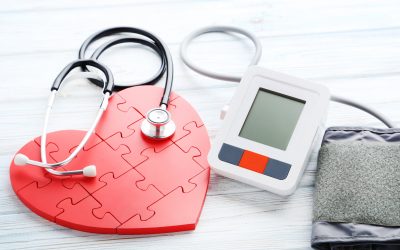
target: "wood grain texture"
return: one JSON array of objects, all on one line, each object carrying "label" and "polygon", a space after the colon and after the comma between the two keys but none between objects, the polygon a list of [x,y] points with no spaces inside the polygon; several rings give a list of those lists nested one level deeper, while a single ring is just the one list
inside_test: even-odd
[{"label": "wood grain texture", "polygon": [[[315,81],[328,86],[332,93],[348,97],[373,106],[400,125],[400,2],[396,0],[379,1],[369,0],[338,0],[332,1],[310,0],[240,0],[234,1],[138,0],[56,1],[2,0],[0,7],[0,94],[0,249],[59,249],[63,248],[86,249],[189,249],[310,249],[312,197],[316,165],[316,151],[296,193],[288,198],[282,198],[250,186],[213,174],[203,213],[196,231],[154,236],[119,236],[90,234],[67,229],[42,219],[25,208],[12,191],[9,179],[9,164],[15,152],[26,142],[39,134],[50,84],[62,67],[75,58],[80,43],[93,32],[106,27],[125,25],[141,27],[154,32],[164,39],[170,47],[175,63],[175,90],[195,106],[206,124],[212,139],[221,123],[218,118],[221,107],[230,101],[237,84],[209,79],[198,75],[183,66],[178,56],[179,44],[188,33],[197,28],[209,25],[236,25],[254,32],[262,41],[264,48],[260,66]],[[224,72],[239,74],[243,71],[253,49],[250,43],[241,41],[239,36],[211,34],[197,39],[188,52],[200,65]],[[82,81],[64,89],[64,98],[59,99],[51,124],[51,129],[74,128],[87,128],[98,105],[98,88]],[[117,81],[125,82],[144,78],[154,71],[159,61],[151,52],[139,49],[125,49],[132,46],[120,46],[101,57],[115,72]],[[337,104],[332,104],[328,117],[328,125],[349,125],[382,126],[379,121],[359,111]]]}]

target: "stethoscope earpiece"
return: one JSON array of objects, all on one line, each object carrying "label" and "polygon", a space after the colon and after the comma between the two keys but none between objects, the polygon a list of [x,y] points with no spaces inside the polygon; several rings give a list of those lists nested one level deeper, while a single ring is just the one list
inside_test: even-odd
[{"label": "stethoscope earpiece", "polygon": [[95,177],[97,173],[96,168],[96,166],[94,165],[90,165],[88,166],[84,168],[83,167],[82,174],[86,177]]},{"label": "stethoscope earpiece", "polygon": [[20,153],[18,154],[14,157],[14,164],[18,166],[23,166],[27,164],[28,164],[29,158],[25,155]]}]

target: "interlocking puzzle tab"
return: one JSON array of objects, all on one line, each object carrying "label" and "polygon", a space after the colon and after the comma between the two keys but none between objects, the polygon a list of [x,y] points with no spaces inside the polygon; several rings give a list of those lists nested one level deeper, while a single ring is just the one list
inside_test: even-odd
[{"label": "interlocking puzzle tab", "polygon": [[[151,86],[139,86],[141,87],[130,88],[124,89],[126,90],[121,91],[116,94],[124,101],[118,103],[118,108],[120,111],[127,112],[129,109],[134,108],[144,117],[146,116],[147,112],[151,109],[159,106],[161,98],[163,94],[164,89],[162,88]],[[172,92],[170,98],[170,103],[179,96]],[[150,90],[153,93],[149,94]]]},{"label": "interlocking puzzle tab", "polygon": [[117,108],[119,105],[123,105],[127,101],[117,94],[114,94],[110,99],[109,104],[107,109],[104,113],[100,121],[98,126],[96,127],[95,132],[100,138],[104,139],[108,138],[116,133],[121,133],[124,138],[130,135],[135,131],[129,129],[129,126],[133,124],[144,117],[133,107],[128,107],[123,111]]},{"label": "interlocking puzzle tab", "polygon": [[48,173],[46,173],[47,178],[51,178],[51,182],[43,187],[39,187],[36,182],[34,182],[19,191],[18,190],[18,195],[21,200],[36,213],[45,218],[53,221],[55,216],[56,216],[63,211],[57,207],[57,205],[62,199],[69,198],[75,203],[79,202],[90,195],[81,185],[77,184],[70,188],[64,187],[62,180],[66,178],[72,178],[70,177],[62,177],[64,178],[56,177],[50,177]]},{"label": "interlocking puzzle tab", "polygon": [[75,204],[71,198],[64,199],[59,203],[57,205],[58,208],[62,209],[62,212],[56,216],[55,220],[58,224],[79,230],[90,232],[105,233],[116,233],[116,229],[121,223],[114,217],[111,214],[107,213],[101,218],[94,217],[92,212],[93,210],[101,207],[102,205],[91,196],[86,198]]},{"label": "interlocking puzzle tab", "polygon": [[[198,221],[204,201],[204,195],[207,191],[208,186],[203,183],[208,183],[210,172],[208,168],[189,180],[192,183],[197,186],[194,190],[185,194],[180,186],[168,194],[163,198],[150,206],[149,207],[150,210],[156,211],[154,217],[145,221],[141,220],[139,216],[135,216],[117,228],[119,234],[146,233],[163,233],[173,231],[182,231],[195,229],[195,227]],[[180,208],[176,213],[171,212],[171,208],[177,205],[178,203]]]},{"label": "interlocking puzzle tab", "polygon": [[177,126],[175,133],[171,139],[174,141],[176,141],[189,134],[189,131],[184,129],[185,125],[191,122],[193,122],[198,126],[202,126],[203,124],[202,120],[201,119],[197,113],[192,115],[191,116],[189,120],[188,118],[188,114],[191,114],[193,109],[190,105],[185,99],[181,98],[177,98],[173,100],[172,100],[170,104],[170,110],[172,118],[176,124]]},{"label": "interlocking puzzle tab", "polygon": [[[85,134],[80,130],[64,130],[57,133],[47,133],[47,142],[46,149],[48,161],[50,162],[55,159],[52,157],[57,157],[56,161],[60,161],[65,159],[72,150],[73,149],[78,146]],[[101,142],[102,142],[102,139],[96,135],[92,135],[86,144],[83,149],[87,151],[95,146]],[[40,147],[41,143],[41,137],[38,137],[34,140]],[[60,137],[67,138],[69,139],[60,140]]]},{"label": "interlocking puzzle tab", "polygon": [[135,168],[140,173],[145,176],[145,179],[138,182],[138,187],[146,191],[149,185],[153,185],[164,194],[168,193],[179,186],[183,188],[184,192],[189,192],[196,187],[194,184],[189,182],[189,179],[204,170],[200,165],[194,163],[193,158],[201,155],[200,151],[196,148],[191,148],[187,154],[174,144],[173,144],[164,150],[158,153],[152,148],[146,150],[141,153],[149,158],[147,160]]},{"label": "interlocking puzzle tab", "polygon": [[131,127],[135,132],[129,136],[124,138],[121,134],[118,133],[107,139],[106,142],[108,144],[115,150],[116,150],[120,147],[126,146],[130,149],[130,153],[121,155],[122,157],[134,167],[138,165],[149,158],[141,154],[144,149],[150,148],[154,148],[155,152],[159,152],[174,143],[170,139],[164,140],[159,140],[155,141],[144,137],[141,132],[140,127],[142,122],[137,122]]},{"label": "interlocking puzzle tab", "polygon": [[[78,153],[77,157],[64,167],[65,169],[69,170],[73,170],[80,169],[85,166],[94,165],[96,166],[97,176],[92,178],[88,178],[84,176],[75,176],[64,181],[64,185],[70,187],[78,183],[84,187],[90,194],[101,188],[106,184],[100,181],[101,176],[107,173],[112,172],[116,178],[127,172],[132,169],[132,166],[126,161],[121,157],[125,154],[129,154],[130,152],[129,148],[125,146],[121,146],[116,150],[112,150],[106,142],[102,142],[93,147],[87,151],[83,151]],[[56,160],[63,159],[63,157],[58,158],[54,157]]]},{"label": "interlocking puzzle tab", "polygon": [[[32,167],[28,170],[27,168],[20,166],[15,166],[12,164],[10,168],[10,177],[12,184],[13,189],[16,194],[22,189],[30,184],[35,182],[38,187],[43,187],[47,185],[51,182],[51,178],[46,175],[43,169],[35,167]],[[30,158],[30,159],[39,161],[41,160],[40,151],[40,147],[35,141],[31,141],[21,148],[19,152],[24,154]],[[48,159],[49,163],[51,161]]]},{"label": "interlocking puzzle tab", "polygon": [[[117,178],[114,177],[112,173],[107,174],[101,177],[101,181],[105,181],[106,186],[93,194],[93,197],[101,202],[102,206],[93,210],[93,214],[98,218],[103,218],[105,213],[108,212],[118,219],[118,221],[123,222],[136,215],[139,215],[142,220],[146,220],[153,216],[154,212],[147,209],[148,206],[164,196],[153,186],[149,186],[145,191],[140,189],[136,186],[136,182],[140,181],[144,179],[136,170],[132,169],[132,170]],[[115,205],[117,201],[119,205]]]},{"label": "interlocking puzzle tab", "polygon": [[[201,125],[193,121],[185,125],[184,124],[183,130],[188,132],[187,133],[187,134],[175,142],[183,151],[187,152],[189,151],[191,147],[196,147],[201,152],[208,152],[209,148],[210,148],[210,144],[209,140],[202,140],[202,135],[203,137],[205,133],[207,133],[205,126],[203,124]],[[200,157],[198,156],[193,159],[203,167],[207,167],[208,165],[207,157]]]},{"label": "interlocking puzzle tab", "polygon": [[[148,109],[158,106],[163,89],[151,85],[127,89],[115,94],[110,100],[108,112],[100,122],[99,127],[85,146],[71,162],[61,168],[65,170],[72,170],[95,164],[97,169],[97,176],[93,178],[78,176],[61,177],[48,174],[45,169],[32,166],[17,166],[12,162],[10,168],[10,178],[15,192],[25,205],[40,216],[64,226],[87,232],[129,234],[160,233],[195,229],[196,225],[202,209],[208,187],[210,170],[206,159],[210,145],[207,132],[200,118],[190,104],[176,94],[172,94],[169,109],[177,126],[177,133],[169,139],[162,141],[151,141],[141,136],[140,125]],[[46,148],[48,162],[65,160],[83,137],[86,131],[66,130],[49,133]],[[19,151],[32,159],[40,161],[40,137],[27,144]]]}]

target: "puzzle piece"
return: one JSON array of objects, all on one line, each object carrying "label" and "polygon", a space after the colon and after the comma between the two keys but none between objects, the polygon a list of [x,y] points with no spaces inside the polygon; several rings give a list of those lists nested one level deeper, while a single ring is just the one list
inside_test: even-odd
[{"label": "puzzle piece", "polygon": [[60,201],[66,198],[70,198],[75,203],[80,201],[89,196],[89,194],[81,185],[77,184],[70,188],[65,187],[62,183],[63,179],[70,178],[72,177],[60,177],[52,178],[49,174],[45,174],[47,178],[51,179],[51,182],[45,186],[39,187],[36,181],[23,188],[18,191],[18,195],[21,200],[33,211],[39,215],[53,222],[56,216],[62,212],[62,209],[58,208],[57,205]]},{"label": "puzzle piece", "polygon": [[[87,131],[77,130],[62,130],[64,131],[53,132],[47,134],[47,144],[46,149],[47,155],[47,159],[50,163],[56,159],[56,161],[61,161],[66,159],[75,147],[77,147],[85,135]],[[95,134],[92,134],[88,141],[83,149],[88,150],[94,147],[98,144],[102,142],[103,140]],[[38,137],[34,140],[40,147],[41,143],[41,137]],[[64,140],[59,140],[61,136]]]},{"label": "puzzle piece", "polygon": [[143,151],[142,155],[148,156],[148,160],[147,160],[135,168],[138,172],[145,176],[145,179],[138,182],[137,186],[145,191],[151,183],[164,194],[168,193],[179,186],[183,188],[184,192],[189,192],[196,186],[188,181],[190,178],[203,171],[203,168],[193,160],[193,157],[200,156],[200,151],[193,147],[186,153],[182,151],[179,147],[173,144],[160,152],[155,152],[153,147]]},{"label": "puzzle piece", "polygon": [[207,131],[204,125],[197,125],[196,122],[190,122],[183,127],[184,131],[188,131],[187,135],[184,136],[180,139],[175,142],[176,145],[181,148],[184,152],[188,152],[191,147],[195,147],[199,149],[202,155],[193,159],[198,163],[204,168],[208,168],[209,164],[207,158],[208,153],[210,148],[210,140],[202,140]]},{"label": "puzzle piece", "polygon": [[[46,146],[46,159],[48,163],[53,163],[57,162],[50,156],[50,153],[54,153],[58,151],[59,149],[57,145],[51,142],[48,142]],[[40,137],[36,137],[34,141],[39,147],[39,151],[40,157],[39,161],[43,161],[42,160],[40,149],[40,142],[38,142],[38,140],[40,141]]]},{"label": "puzzle piece", "polygon": [[[126,89],[117,93],[124,101],[118,104],[118,107],[121,111],[126,112],[133,107],[144,117],[145,117],[147,113],[150,109],[155,108],[160,106],[160,101],[164,92],[164,88],[152,86],[138,86],[138,87]],[[170,102],[174,100],[177,96],[173,91],[170,96]],[[148,94],[151,92],[151,95]]]},{"label": "puzzle piece", "polygon": [[147,233],[164,233],[174,231],[178,231],[191,230],[195,229],[197,223],[204,203],[209,180],[210,170],[208,168],[191,179],[190,182],[196,185],[196,188],[192,191],[188,193],[184,193],[181,187],[177,188],[158,201],[151,205],[150,205],[148,209],[155,211],[155,215],[148,220],[142,221],[139,216],[135,216],[130,219],[117,228],[117,232],[120,234]]},{"label": "puzzle piece", "polygon": [[[133,168],[129,163],[122,158],[123,155],[130,153],[130,149],[123,145],[118,148],[117,150],[113,150],[107,143],[103,142],[98,144],[94,147],[89,150],[78,153],[77,157],[68,164],[63,167],[67,170],[72,170],[81,169],[84,167],[91,165],[95,165],[97,173],[96,177],[90,178],[84,176],[78,175],[68,179],[64,180],[64,186],[71,187],[77,183],[81,184],[90,194],[101,188],[106,184],[100,181],[101,176],[107,173],[112,172],[116,178]],[[66,157],[65,156],[59,157],[63,159]]]},{"label": "puzzle piece", "polygon": [[100,206],[102,205],[91,196],[90,196],[75,204],[73,203],[71,198],[64,199],[56,206],[64,211],[55,218],[56,222],[61,225],[79,230],[88,232],[105,233],[116,233],[116,229],[120,224],[110,213],[106,213],[102,219],[95,217],[92,212],[93,209],[102,207]]},{"label": "puzzle piece", "polygon": [[98,136],[104,140],[113,135],[120,132],[124,138],[135,132],[127,127],[132,124],[143,118],[143,117],[135,108],[129,107],[122,112],[118,107],[119,104],[123,104],[126,102],[119,94],[114,94],[109,100],[108,106],[95,130],[95,132]]},{"label": "puzzle piece", "polygon": [[[27,166],[19,166],[15,165],[13,161],[12,161],[10,169],[10,175],[12,182],[12,187],[16,193],[23,188],[35,182],[36,182],[38,187],[43,187],[47,185],[51,182],[51,178],[44,174],[47,172],[42,168],[40,168],[33,166],[25,165]],[[40,148],[38,144],[33,140],[28,143],[23,147],[22,147],[18,153],[21,153],[27,156],[32,160],[41,161]]]},{"label": "puzzle piece", "polygon": [[[185,130],[184,127],[187,123],[193,122],[198,125],[196,126],[200,126],[204,125],[201,119],[197,113],[194,114],[190,111],[193,110],[192,106],[183,98],[177,98],[170,102],[169,109],[171,113],[171,118],[175,123],[177,128],[172,138],[171,138],[174,142],[187,135],[188,135],[189,131]],[[186,115],[188,114],[192,114],[190,116]]]},{"label": "puzzle piece", "polygon": [[[118,93],[119,97],[126,101],[119,103],[118,108],[122,111],[127,112],[130,108],[134,108],[145,117],[148,111],[155,107],[159,107],[161,98],[164,90],[165,89],[152,86],[141,86],[139,87],[127,89]],[[186,124],[193,121],[199,126],[203,125],[202,121],[198,114],[194,112],[192,107],[185,99],[178,97],[175,93],[171,92],[170,101],[167,109],[171,114],[172,119],[176,125],[176,130],[174,134],[171,138],[172,142],[178,140],[188,134],[189,132],[184,130],[183,127]],[[153,92],[152,95],[147,94],[150,90]],[[130,126],[127,127],[131,128]]]},{"label": "puzzle piece", "polygon": [[111,172],[101,177],[101,181],[105,181],[106,186],[93,193],[93,197],[101,203],[102,207],[93,209],[93,214],[98,218],[104,218],[105,214],[108,212],[114,216],[119,222],[124,222],[136,214],[139,215],[142,220],[146,220],[154,215],[154,211],[148,210],[147,207],[164,196],[153,186],[149,186],[147,190],[144,191],[136,187],[136,182],[145,178],[139,174],[134,168],[128,172],[117,178],[115,178]]},{"label": "puzzle piece", "polygon": [[119,133],[112,136],[106,140],[106,143],[110,145],[116,151],[121,145],[125,145],[132,151],[128,154],[124,154],[122,157],[133,166],[136,166],[145,161],[148,157],[141,155],[142,151],[148,148],[153,147],[157,153],[159,152],[167,147],[173,143],[170,139],[162,140],[153,140],[146,138],[142,134],[140,129],[141,121],[136,123],[131,127],[135,132],[128,137],[123,137]]}]

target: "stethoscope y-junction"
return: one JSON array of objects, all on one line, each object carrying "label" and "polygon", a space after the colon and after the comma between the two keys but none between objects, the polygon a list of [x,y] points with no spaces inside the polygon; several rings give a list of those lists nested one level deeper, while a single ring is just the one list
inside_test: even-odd
[{"label": "stethoscope y-junction", "polygon": [[[158,107],[149,110],[141,126],[142,133],[147,137],[156,140],[160,140],[168,138],[174,134],[176,127],[171,118],[171,114],[167,110],[169,100],[172,89],[173,73],[173,65],[172,58],[168,49],[164,42],[151,33],[144,30],[132,27],[116,27],[97,32],[85,40],[79,51],[79,59],[68,64],[59,74],[52,85],[45,117],[43,131],[41,139],[41,161],[35,161],[22,154],[17,154],[14,159],[15,165],[24,165],[28,164],[44,168],[50,173],[56,175],[83,175],[87,177],[92,177],[96,176],[96,167],[93,165],[87,166],[79,170],[65,171],[56,170],[55,168],[69,164],[83,148],[94,131],[108,105],[108,100],[114,90],[115,91],[134,86],[155,84],[163,75],[166,71],[166,81],[163,94]],[[84,71],[89,71],[88,66],[93,67],[103,73],[105,79],[99,78],[97,74],[91,73],[82,74],[82,76],[87,77],[90,81],[98,86],[103,88],[103,99],[95,119],[78,146],[73,151],[65,160],[54,163],[48,163],[46,157],[46,138],[48,121],[56,95],[62,83],[74,78],[72,77],[66,78],[71,71],[79,67]],[[103,52],[112,47],[123,43],[135,43],[144,45],[155,51],[161,60],[161,65],[157,72],[148,80],[128,85],[120,85],[114,84],[114,79],[110,69],[97,60]],[[91,44],[102,38],[116,35],[122,35],[105,43],[96,49],[89,59],[84,59],[87,51]],[[136,36],[126,36],[127,33],[133,34]]]}]

